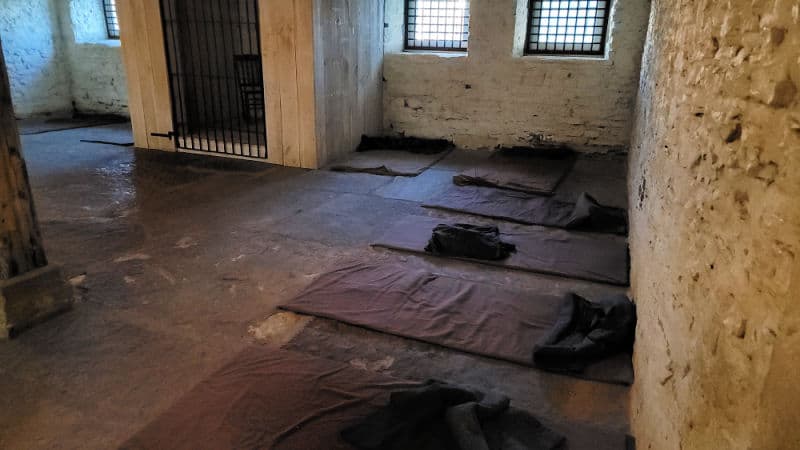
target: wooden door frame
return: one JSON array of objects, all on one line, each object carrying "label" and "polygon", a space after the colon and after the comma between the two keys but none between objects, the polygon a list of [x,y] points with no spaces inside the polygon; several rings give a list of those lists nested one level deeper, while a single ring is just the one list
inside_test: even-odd
[{"label": "wooden door frame", "polygon": [[173,119],[162,25],[159,0],[119,0],[117,4],[123,58],[127,76],[130,114],[134,132],[135,145],[139,147],[170,151],[176,151],[173,139],[164,136],[173,130]]},{"label": "wooden door frame", "polygon": [[[314,74],[313,19],[313,0],[258,0],[263,74],[264,78],[267,143],[267,158],[257,160],[280,165],[309,168],[318,168]],[[136,147],[173,151],[184,151],[176,148],[174,138],[165,136],[174,130],[173,111],[168,75],[166,50],[160,0],[118,0],[118,12],[121,32],[122,50],[128,81],[129,105]],[[215,156],[252,159],[235,155],[195,152]]]},{"label": "wooden door frame", "polygon": [[262,51],[268,134],[279,150],[280,165],[317,169],[318,165],[314,71],[313,20],[313,0],[259,0]]}]

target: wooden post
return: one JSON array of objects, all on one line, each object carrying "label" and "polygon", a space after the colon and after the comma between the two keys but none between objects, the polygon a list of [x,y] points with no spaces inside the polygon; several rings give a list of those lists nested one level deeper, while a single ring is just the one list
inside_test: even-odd
[{"label": "wooden post", "polygon": [[71,308],[73,293],[71,285],[65,282],[59,266],[48,265],[36,216],[26,166],[21,152],[20,141],[11,99],[9,79],[0,41],[0,340],[12,337],[21,331]]},{"label": "wooden post", "polygon": [[21,153],[19,136],[11,99],[9,80],[0,42],[0,280],[9,279],[47,265],[47,262],[36,217],[25,163]]}]

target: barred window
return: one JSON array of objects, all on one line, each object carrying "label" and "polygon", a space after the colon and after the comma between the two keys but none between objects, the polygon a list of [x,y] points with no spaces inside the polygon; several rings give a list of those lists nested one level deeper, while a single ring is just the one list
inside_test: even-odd
[{"label": "barred window", "polygon": [[103,4],[106,24],[109,39],[120,39],[120,32],[118,19],[117,15],[116,0],[103,0]]},{"label": "barred window", "polygon": [[467,51],[469,28],[469,0],[406,0],[405,5],[406,30],[405,49],[410,50],[426,50]]},{"label": "barred window", "polygon": [[605,51],[605,47],[610,6],[611,0],[561,0],[557,1],[531,0],[529,10],[529,22],[526,54],[602,55]]}]

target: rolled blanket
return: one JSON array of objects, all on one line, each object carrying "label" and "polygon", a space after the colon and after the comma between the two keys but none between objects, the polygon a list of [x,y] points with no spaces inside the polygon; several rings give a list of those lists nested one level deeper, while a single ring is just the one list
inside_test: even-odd
[{"label": "rolled blanket", "polygon": [[467,224],[456,224],[452,225],[440,224],[434,228],[431,239],[425,248],[426,252],[442,255],[488,260],[501,260],[506,258],[516,251],[516,245],[504,242],[500,238],[499,228],[492,226],[479,226]]},{"label": "rolled blanket", "polygon": [[358,423],[343,430],[340,434],[344,440],[359,449],[394,450],[546,450],[561,448],[566,439],[542,425],[537,419],[522,411],[510,408],[510,401],[507,397],[496,394],[486,394],[458,386],[431,380],[417,387],[393,392],[387,405]]},{"label": "rolled blanket", "polygon": [[635,336],[636,316],[635,304],[622,294],[594,301],[590,301],[576,294],[572,293],[567,295],[560,308],[558,319],[549,333],[535,346],[533,355],[536,366],[546,370],[575,373],[580,373],[592,362],[624,352],[631,352]]}]

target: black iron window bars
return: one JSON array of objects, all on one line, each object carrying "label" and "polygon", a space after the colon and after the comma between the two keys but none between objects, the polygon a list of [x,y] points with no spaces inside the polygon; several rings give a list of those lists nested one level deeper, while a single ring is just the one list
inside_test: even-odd
[{"label": "black iron window bars", "polygon": [[531,0],[529,7],[529,22],[526,46],[526,54],[589,55],[601,55],[605,53],[605,48],[611,0],[556,0],[552,1],[536,0]]},{"label": "black iron window bars", "polygon": [[469,11],[469,0],[405,0],[405,50],[461,51],[466,51],[468,45],[470,12]]},{"label": "black iron window bars", "polygon": [[117,13],[116,0],[103,0],[104,15],[109,39],[120,39],[120,31]]}]

